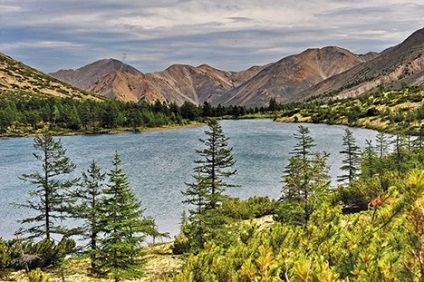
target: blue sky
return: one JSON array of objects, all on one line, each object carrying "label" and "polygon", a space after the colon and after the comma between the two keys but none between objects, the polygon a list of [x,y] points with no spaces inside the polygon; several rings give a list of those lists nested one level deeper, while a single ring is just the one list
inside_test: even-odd
[{"label": "blue sky", "polygon": [[357,53],[365,53],[369,51],[381,51],[399,43],[412,33],[424,26],[424,0],[380,0],[229,0],[224,1],[202,0],[84,0],[1,0],[0,5],[0,51],[44,72],[51,72],[61,69],[77,68],[103,58],[115,58],[131,65],[143,72],[160,71],[175,63],[188,64],[195,66],[205,63],[219,69],[237,71],[246,69],[254,65],[261,65],[277,61],[286,56],[299,53],[308,48],[331,46],[340,46]]}]

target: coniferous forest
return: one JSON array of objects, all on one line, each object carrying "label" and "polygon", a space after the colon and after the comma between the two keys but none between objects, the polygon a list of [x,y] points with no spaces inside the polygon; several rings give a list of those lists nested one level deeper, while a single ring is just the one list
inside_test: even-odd
[{"label": "coniferous forest", "polygon": [[[275,185],[281,191],[280,198],[255,197],[244,200],[229,197],[226,193],[229,189],[237,189],[238,185],[232,181],[237,161],[232,154],[231,142],[215,118],[204,119],[207,125],[204,136],[200,141],[203,149],[197,150],[191,182],[185,183],[184,196],[188,211],[181,215],[181,229],[171,245],[172,256],[182,261],[182,267],[149,279],[167,281],[424,281],[424,135],[407,135],[411,128],[399,129],[412,112],[404,112],[399,124],[389,118],[386,131],[397,132],[394,136],[381,131],[374,140],[366,140],[367,146],[361,151],[348,126],[340,142],[343,146],[340,155],[342,172],[335,187],[330,186],[328,153],[316,150],[315,138],[303,122],[293,134],[296,141],[287,164],[281,168],[281,182]],[[115,152],[108,171],[99,167],[95,160],[76,179],[70,176],[76,168],[59,139],[50,134],[56,130],[67,129],[98,132],[119,127],[134,128],[182,123],[208,117],[260,113],[261,109],[254,109],[212,107],[206,103],[203,107],[186,104],[181,106],[143,103],[135,105],[112,101],[101,102],[64,100],[53,98],[14,98],[3,94],[2,112],[11,122],[2,126],[3,133],[10,134],[22,129],[51,131],[34,138],[34,159],[39,170],[21,176],[17,181],[25,181],[31,185],[31,201],[14,204],[31,211],[31,215],[17,223],[17,238],[9,241],[0,240],[0,273],[5,279],[16,270],[23,270],[25,279],[32,281],[46,281],[53,276],[59,281],[68,281],[69,265],[77,265],[84,259],[89,279],[107,278],[116,281],[141,278],[149,259],[146,238],[168,238],[167,230],[158,230],[153,219],[143,215],[142,199],[136,199],[121,162],[119,152]],[[278,118],[316,116],[327,108],[320,104],[303,104],[279,105],[271,100],[268,108],[262,110]],[[367,100],[348,101],[336,105],[345,108],[347,113],[354,108],[368,113]],[[69,127],[71,113],[75,113],[76,128]],[[415,116],[414,132],[420,132],[419,116]],[[81,224],[74,228],[67,223],[77,219]],[[34,124],[28,120],[32,113],[39,118]],[[357,116],[352,125],[359,125],[363,116]],[[383,98],[397,92],[387,92],[375,97]],[[352,120],[346,115],[331,121]],[[84,120],[84,110],[93,115]]]}]

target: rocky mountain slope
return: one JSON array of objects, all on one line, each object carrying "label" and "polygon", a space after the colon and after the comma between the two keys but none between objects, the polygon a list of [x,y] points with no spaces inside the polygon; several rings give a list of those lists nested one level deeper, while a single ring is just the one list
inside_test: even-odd
[{"label": "rocky mountain slope", "polygon": [[424,85],[424,28],[415,32],[399,45],[388,49],[382,52],[381,55],[365,63],[358,65],[343,73],[334,76],[304,91],[297,96],[292,98],[291,100],[305,99],[314,96],[346,97],[351,97],[372,91],[382,86],[389,87],[399,87],[403,83],[410,85]]},{"label": "rocky mountain slope", "polygon": [[320,49],[308,49],[300,54],[287,57],[275,63],[270,65],[244,84],[228,92],[219,102],[226,105],[228,104],[252,106],[267,104],[270,99],[273,98],[280,102],[285,102],[296,97],[297,94],[313,86],[318,83],[347,70],[370,59],[375,58],[377,54],[369,54],[366,56],[358,56],[345,49],[337,47],[327,47]]},{"label": "rocky mountain slope", "polygon": [[158,100],[182,104],[185,100],[199,105],[207,101],[213,104],[253,106],[267,104],[270,98],[275,98],[281,102],[286,101],[308,88],[334,75],[342,72],[377,56],[377,53],[370,53],[365,56],[359,56],[339,47],[327,47],[320,49],[309,49],[300,54],[291,56],[265,66],[255,66],[244,71],[236,72],[222,71],[207,65],[195,67],[188,65],[173,65],[163,71],[154,73],[144,74],[130,66],[112,59],[99,61],[75,70],[62,70],[50,75],[76,86],[105,96],[114,97],[126,101],[137,101],[143,99],[152,102]]},{"label": "rocky mountain slope", "polygon": [[54,78],[15,60],[10,57],[0,53],[0,92],[4,91],[9,93],[14,92],[18,93],[25,92],[62,97],[79,98],[86,98],[99,99],[99,97],[91,95],[88,93]]},{"label": "rocky mountain slope", "polygon": [[175,102],[181,105],[185,100],[200,105],[207,101],[217,105],[216,101],[218,100],[229,91],[237,87],[257,74],[263,67],[256,66],[241,72],[228,72],[219,70],[207,65],[203,65],[196,67],[185,65],[174,65],[163,71],[146,75],[159,92],[163,95],[165,100]]},{"label": "rocky mountain slope", "polygon": [[266,105],[272,97],[281,102],[297,101],[315,96],[348,97],[370,92],[382,86],[399,87],[403,82],[412,85],[422,85],[424,81],[424,28],[415,32],[402,43],[379,54],[373,53],[358,55],[339,47],[326,47],[319,49],[309,49],[299,54],[284,58],[277,62],[262,66],[255,66],[247,70],[238,72],[223,71],[204,64],[197,67],[186,65],[172,65],[164,71],[144,74],[133,67],[113,59],[101,60],[75,70],[62,70],[52,74],[57,80],[29,67],[15,61],[6,55],[0,54],[0,89],[20,90],[59,96],[77,96],[86,95],[79,88],[105,96],[112,97],[122,100],[137,102],[143,100],[150,101],[175,102],[180,105],[186,101],[200,105],[207,101],[213,104],[253,106]]},{"label": "rocky mountain slope", "polygon": [[202,104],[206,101],[212,102],[257,74],[263,67],[256,66],[241,72],[228,72],[219,70],[207,65],[203,65],[196,67],[188,65],[173,65],[163,71],[154,73],[144,74],[132,67],[119,61],[111,59],[101,60],[75,70],[61,70],[51,74],[52,76],[83,89],[102,95],[119,99],[125,101],[131,101],[136,102],[142,100],[153,102],[157,100],[170,102],[174,102],[180,105],[186,101],[196,104]]}]

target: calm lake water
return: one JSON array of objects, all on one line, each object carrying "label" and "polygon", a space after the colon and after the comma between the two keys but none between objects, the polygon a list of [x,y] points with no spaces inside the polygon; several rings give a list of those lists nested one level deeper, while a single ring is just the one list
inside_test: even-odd
[{"label": "calm lake water", "polygon": [[[123,167],[136,194],[141,201],[146,215],[155,217],[161,232],[167,231],[173,236],[179,232],[179,224],[182,211],[188,207],[181,203],[183,199],[180,191],[186,189],[184,182],[192,182],[194,160],[199,158],[194,150],[204,148],[198,139],[203,138],[206,127],[196,127],[128,134],[87,136],[76,136],[60,137],[68,155],[77,166],[76,177],[89,166],[93,159],[106,171],[110,170],[114,152],[118,151],[123,162]],[[238,172],[229,182],[242,185],[241,187],[228,189],[227,193],[233,196],[244,198],[257,195],[279,198],[282,185],[281,181],[284,168],[287,164],[289,155],[296,141],[293,136],[299,124],[276,123],[271,120],[225,120],[220,122],[227,137],[231,137],[228,145],[232,146]],[[11,203],[22,203],[29,197],[28,192],[32,187],[26,182],[19,180],[19,176],[25,173],[31,173],[39,169],[33,155],[33,138],[0,139],[0,217],[2,221],[0,228],[0,237],[11,239],[14,233],[19,227],[17,220],[26,217],[30,211],[16,207]],[[340,173],[339,169],[342,158],[338,153],[342,148],[342,138],[346,127],[315,124],[306,124],[317,144],[316,150],[330,152],[329,164],[331,168],[330,173],[334,180]],[[371,130],[351,128],[359,146],[364,147],[366,139],[375,140],[376,132]]]}]

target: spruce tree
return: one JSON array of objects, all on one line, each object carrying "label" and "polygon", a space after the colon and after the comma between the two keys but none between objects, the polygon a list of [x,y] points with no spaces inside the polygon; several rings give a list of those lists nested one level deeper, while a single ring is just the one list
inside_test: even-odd
[{"label": "spruce tree", "polygon": [[73,191],[71,195],[74,200],[70,208],[71,215],[75,218],[83,220],[83,224],[76,230],[76,234],[81,235],[84,240],[89,240],[86,246],[87,247],[91,262],[91,273],[98,273],[97,264],[97,244],[101,228],[101,224],[100,220],[102,216],[102,191],[104,184],[106,174],[102,172],[100,168],[94,160],[86,171],[82,173],[82,179],[77,188]]},{"label": "spruce tree", "polygon": [[98,240],[99,244],[97,258],[100,263],[98,267],[104,274],[108,274],[115,281],[119,281],[139,277],[141,274],[142,258],[143,254],[141,245],[145,239],[146,221],[143,216],[143,211],[139,202],[131,189],[126,175],[121,168],[121,160],[119,155],[116,151],[113,162],[113,168],[108,174],[109,180],[107,186],[103,190],[103,197],[101,205],[101,229],[103,236]]},{"label": "spruce tree", "polygon": [[351,131],[347,128],[343,137],[343,143],[344,149],[339,152],[347,157],[341,161],[343,164],[340,169],[347,172],[347,174],[344,174],[338,177],[338,181],[345,182],[347,179],[349,184],[350,183],[357,178],[359,173],[360,167],[360,148],[356,145],[356,141]]},{"label": "spruce tree", "polygon": [[25,204],[20,204],[19,206],[31,209],[37,213],[33,216],[22,220],[21,224],[36,224],[26,228],[21,228],[18,233],[28,233],[30,238],[44,237],[45,239],[50,240],[52,234],[65,234],[67,230],[61,223],[66,217],[66,204],[68,200],[67,191],[79,181],[72,178],[67,180],[65,177],[75,170],[75,166],[72,162],[66,155],[66,151],[63,147],[60,139],[56,140],[50,135],[44,135],[35,138],[33,146],[38,152],[32,153],[41,166],[41,170],[30,174],[22,174],[21,179],[26,180],[37,187],[29,192],[31,199]]}]

